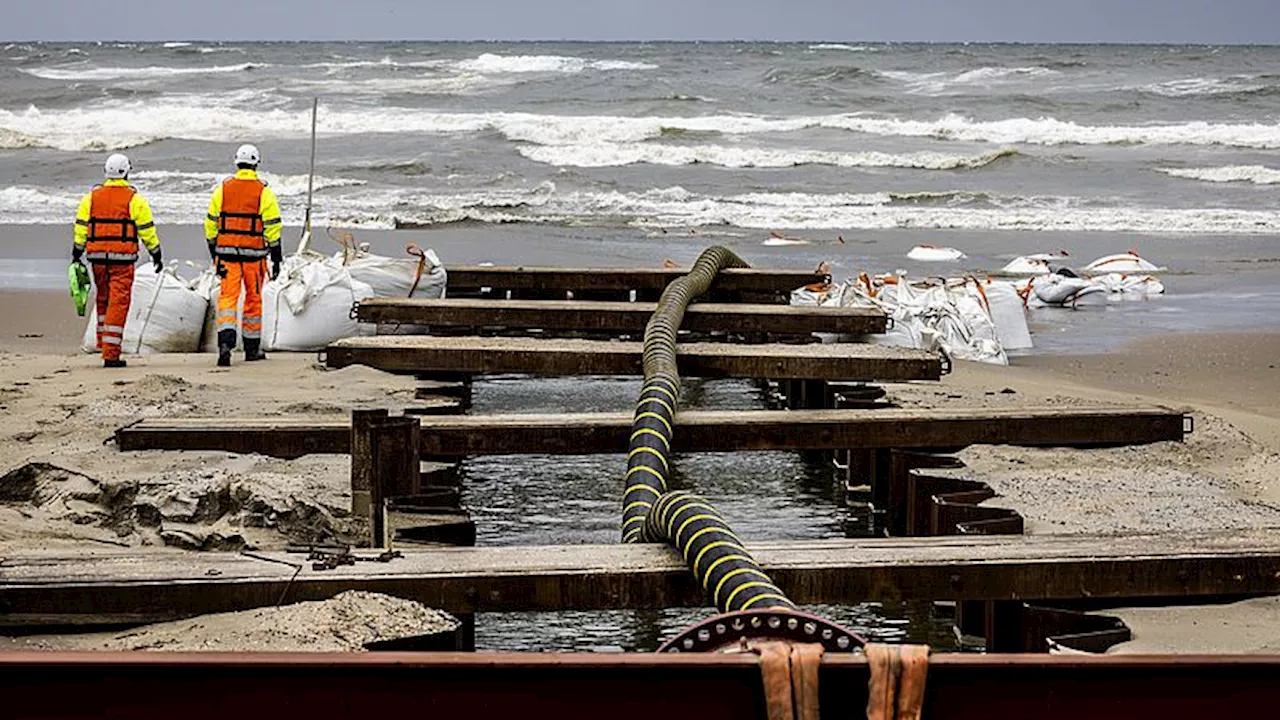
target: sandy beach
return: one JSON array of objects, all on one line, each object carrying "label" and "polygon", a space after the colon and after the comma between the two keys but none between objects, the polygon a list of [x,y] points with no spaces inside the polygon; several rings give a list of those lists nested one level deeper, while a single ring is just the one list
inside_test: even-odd
[{"label": "sandy beach", "polygon": [[[0,550],[102,543],[136,547],[171,545],[193,549],[274,548],[293,542],[358,540],[363,522],[349,515],[349,461],[343,456],[313,456],[294,461],[206,452],[118,452],[109,440],[117,428],[146,417],[282,415],[343,418],[354,407],[401,407],[413,405],[415,381],[363,368],[328,371],[310,354],[273,354],[268,362],[219,370],[210,355],[131,356],[128,369],[105,372],[97,357],[75,351],[84,326],[61,293],[16,291],[0,294],[10,311],[0,321],[0,406],[7,420],[0,443],[0,472],[7,495],[0,507]],[[1001,493],[990,503],[1018,509],[1027,519],[1029,533],[1084,533],[1280,526],[1280,333],[1263,332],[1155,335],[1104,355],[1038,355],[1016,358],[1010,368],[961,362],[942,382],[889,385],[890,394],[905,407],[948,407],[1153,403],[1191,410],[1196,429],[1184,442],[1101,450],[972,447],[960,454],[971,470]],[[1190,609],[1135,611],[1139,647],[1242,650],[1273,645],[1248,639],[1274,612],[1269,603],[1232,606],[1240,644],[1222,640],[1220,628],[1202,643],[1192,631],[1204,615]]]}]

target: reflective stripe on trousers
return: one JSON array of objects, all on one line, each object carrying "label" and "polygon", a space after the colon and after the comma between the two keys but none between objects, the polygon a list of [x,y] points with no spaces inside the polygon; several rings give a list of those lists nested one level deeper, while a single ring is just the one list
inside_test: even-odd
[{"label": "reflective stripe on trousers", "polygon": [[120,359],[125,326],[131,302],[131,295],[135,272],[135,267],[130,264],[102,263],[93,263],[92,267],[96,294],[95,301],[98,318],[97,331],[97,339],[104,360]]},{"label": "reflective stripe on trousers", "polygon": [[236,330],[236,310],[242,287],[244,291],[243,317],[241,321],[243,337],[249,339],[260,338],[262,333],[262,287],[266,277],[266,260],[242,261],[223,259],[222,264],[227,274],[222,278],[216,318],[218,331]]}]

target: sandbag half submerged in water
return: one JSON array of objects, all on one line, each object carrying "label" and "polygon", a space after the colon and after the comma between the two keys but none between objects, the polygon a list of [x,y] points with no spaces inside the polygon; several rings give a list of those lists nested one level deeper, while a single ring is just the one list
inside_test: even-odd
[{"label": "sandbag half submerged in water", "polygon": [[[133,354],[168,353],[185,353],[198,351],[208,305],[206,297],[192,290],[187,282],[178,277],[174,268],[167,268],[157,275],[151,264],[137,267],[131,294],[131,303],[126,322],[122,345],[123,352]],[[88,302],[89,318],[81,347],[87,352],[98,352],[96,332],[95,288]]]}]

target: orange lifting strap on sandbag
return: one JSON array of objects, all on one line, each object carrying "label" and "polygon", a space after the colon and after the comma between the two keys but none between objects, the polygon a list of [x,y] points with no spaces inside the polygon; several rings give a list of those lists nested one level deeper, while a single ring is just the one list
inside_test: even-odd
[{"label": "orange lifting strap on sandbag", "polygon": [[870,667],[869,694],[867,713],[867,720],[920,720],[923,706],[924,693],[928,667],[929,647],[922,645],[892,645],[869,643],[863,648]]}]

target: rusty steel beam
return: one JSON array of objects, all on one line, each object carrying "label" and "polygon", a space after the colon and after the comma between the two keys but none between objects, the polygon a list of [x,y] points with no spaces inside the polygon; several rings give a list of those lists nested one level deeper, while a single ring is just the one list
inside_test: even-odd
[{"label": "rusty steel beam", "polygon": [[[642,333],[655,310],[657,303],[604,301],[441,299],[372,298],[358,303],[357,318],[362,323],[425,326],[432,328],[503,328],[612,333]],[[696,332],[721,332],[736,335],[770,334],[775,335],[807,335],[811,333],[874,334],[886,332],[887,318],[881,310],[869,308],[823,307],[722,303],[701,303],[688,307],[681,329]]]},{"label": "rusty steel beam", "polygon": [[[524,266],[511,267],[493,266],[457,266],[448,268],[448,293],[473,292],[486,288],[500,292],[505,291],[545,293],[587,293],[637,291],[646,296],[658,294],[671,282],[687,274],[688,268],[580,268]],[[802,286],[826,281],[828,276],[813,270],[798,270],[751,268],[736,268],[723,270],[716,279],[713,290],[723,293],[751,293],[783,296]]]},{"label": "rusty steel beam", "polygon": [[[1012,409],[911,409],[767,411],[690,411],[679,413],[673,447],[676,452],[705,452],[787,450],[845,450],[855,448],[917,448],[964,447],[973,444],[1088,447],[1182,440],[1185,420],[1182,412],[1160,407],[1108,407],[1086,408],[1025,407]],[[631,414],[612,413],[449,416],[422,418],[424,455],[458,457],[503,454],[582,454],[623,452],[630,433]],[[217,450],[292,458],[311,453],[346,453],[350,451],[350,423],[347,419],[262,418],[177,418],[147,419],[119,429],[115,439],[120,450]]]},{"label": "rusty steel beam", "polygon": [[[641,342],[474,337],[375,336],[339,339],[326,348],[326,365],[331,368],[364,365],[392,373],[522,374],[548,376],[605,375],[641,376]],[[690,343],[680,345],[677,360],[681,376],[716,378],[756,378],[866,380],[938,380],[944,372],[942,358],[938,354],[910,348],[846,343],[736,345],[717,343]]]},{"label": "rusty steel beam", "polygon": [[[765,718],[760,669],[754,656],[703,654],[555,654],[467,653],[271,654],[68,653],[0,652],[0,688],[6,717],[47,718],[128,718],[132,720],[225,720],[229,717],[333,719],[420,716],[435,717],[645,720],[675,714],[704,720]],[[924,717],[934,720],[1166,720],[1170,718],[1272,718],[1280,698],[1280,656],[1025,656],[946,654],[932,657],[925,692]],[[821,663],[819,686],[824,717],[864,717],[870,671],[861,656],[828,654]]]},{"label": "rusty steel beam", "polygon": [[[11,626],[105,623],[147,612],[162,619],[275,605],[283,596],[290,601],[326,599],[348,590],[374,591],[411,599],[452,612],[587,610],[703,606],[706,596],[677,554],[653,545],[580,545],[570,546],[459,548],[413,551],[389,563],[364,563],[325,571],[295,570],[286,564],[297,558],[284,553],[233,554],[102,549],[8,553],[0,567],[0,624]],[[1272,529],[1112,536],[975,536],[760,543],[747,546],[790,598],[804,604],[910,600],[1046,600],[1263,594],[1280,592],[1280,534]]]}]

